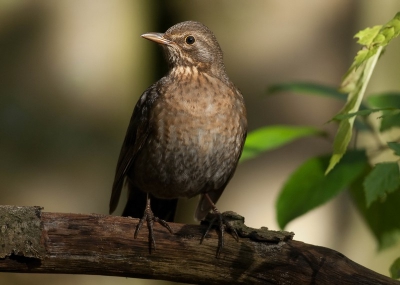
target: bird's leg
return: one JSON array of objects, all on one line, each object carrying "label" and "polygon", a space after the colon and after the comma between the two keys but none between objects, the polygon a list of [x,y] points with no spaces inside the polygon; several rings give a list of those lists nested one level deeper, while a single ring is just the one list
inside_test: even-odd
[{"label": "bird's leg", "polygon": [[147,225],[149,233],[148,242],[149,240],[149,252],[151,253],[152,246],[153,247],[155,251],[156,247],[153,230],[153,226],[154,222],[158,222],[160,224],[164,227],[168,229],[171,234],[173,233],[170,227],[166,221],[158,218],[159,217],[154,216],[154,214],[151,209],[150,202],[150,197],[148,193],[146,200],[147,198],[146,206],[143,217],[140,220],[137,226],[134,234],[134,238],[136,239],[141,228],[145,220],[147,223]]},{"label": "bird's leg", "polygon": [[211,199],[207,193],[206,193],[204,194],[209,203],[211,204],[214,216],[209,223],[209,225],[207,229],[203,235],[200,241],[200,245],[202,243],[205,237],[209,232],[212,227],[216,222],[218,218],[218,220],[217,225],[218,223],[219,230],[218,241],[218,245],[216,255],[216,257],[219,257],[221,251],[224,245],[224,236],[225,228],[229,231],[230,231],[232,235],[235,239],[237,241],[239,241],[239,237],[235,228],[231,226],[231,225],[228,220],[224,217],[223,213],[220,213]]}]

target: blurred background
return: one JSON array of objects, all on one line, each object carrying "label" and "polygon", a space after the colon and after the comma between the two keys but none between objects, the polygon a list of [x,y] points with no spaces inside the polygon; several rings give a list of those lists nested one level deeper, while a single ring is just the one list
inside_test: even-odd
[{"label": "blurred background", "polygon": [[[170,1],[88,0],[30,1],[0,0],[0,204],[43,206],[45,211],[108,214],[108,204],[116,163],[134,105],[143,91],[165,73],[166,69],[160,47],[139,37],[146,32],[163,32],[173,24],[186,20],[196,20],[205,24],[215,33],[224,52],[225,64],[230,78],[243,92],[247,106],[250,131],[265,125],[281,124],[318,126],[333,135],[336,128],[335,124],[324,124],[341,108],[341,103],[331,99],[288,94],[266,97],[266,89],[272,84],[293,81],[308,81],[337,87],[359,48],[352,36],[364,27],[387,23],[400,9],[400,2],[396,0],[320,1],[316,0],[282,1],[275,0],[239,1],[234,0],[214,1]],[[218,204],[220,211],[233,210],[244,216],[248,226],[278,229],[275,212],[275,201],[280,189],[290,173],[309,157],[331,151],[331,142],[323,138],[304,139],[240,165]],[[329,247],[341,252],[351,259],[382,274],[389,275],[388,268],[400,252],[400,246],[378,253],[375,240],[344,194],[289,224],[287,230],[296,232],[295,239],[308,243]],[[97,276],[7,274],[0,273],[2,284],[129,284],[163,284],[168,282]],[[399,90],[398,69],[400,65],[399,40],[389,47],[379,63],[367,92]],[[194,223],[193,214],[197,198],[179,203],[177,222]],[[120,214],[124,205],[123,198],[116,214]]]}]

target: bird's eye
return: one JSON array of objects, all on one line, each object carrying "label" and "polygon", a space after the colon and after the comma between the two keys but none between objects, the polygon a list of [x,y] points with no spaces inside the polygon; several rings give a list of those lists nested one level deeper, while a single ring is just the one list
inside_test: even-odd
[{"label": "bird's eye", "polygon": [[191,45],[195,42],[195,38],[192,36],[190,35],[185,38],[185,42],[190,45]]}]

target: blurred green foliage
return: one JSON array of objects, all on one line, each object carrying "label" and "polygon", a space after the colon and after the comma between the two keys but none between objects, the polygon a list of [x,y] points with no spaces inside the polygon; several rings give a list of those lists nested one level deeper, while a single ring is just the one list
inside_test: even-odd
[{"label": "blurred green foliage", "polygon": [[[398,213],[400,206],[400,136],[394,141],[383,143],[374,149],[361,148],[348,151],[348,146],[352,138],[354,124],[358,131],[367,132],[378,138],[378,141],[385,141],[384,132],[400,126],[400,92],[388,92],[370,96],[366,103],[363,103],[364,94],[377,62],[387,45],[400,34],[400,12],[385,25],[365,29],[356,34],[358,41],[363,47],[357,54],[352,65],[344,76],[340,90],[326,86],[303,82],[285,83],[272,86],[268,89],[270,95],[285,91],[329,97],[341,100],[347,100],[343,108],[332,120],[340,124],[333,145],[333,153],[311,158],[305,162],[296,170],[289,177],[282,189],[276,203],[277,218],[280,227],[284,228],[290,221],[323,204],[345,189],[349,190],[354,204],[377,240],[379,249],[388,248],[400,241],[400,221]],[[262,128],[249,133],[243,152],[243,160],[256,156],[260,153],[279,147],[294,140],[307,136],[321,135],[325,132],[314,128],[282,126],[273,126],[266,128]],[[388,150],[393,150],[393,158],[389,161],[382,161],[374,166],[370,166],[371,153],[378,154]],[[380,126],[377,131],[374,125],[365,116],[381,111]],[[399,278],[399,259],[391,267],[392,278]]]}]

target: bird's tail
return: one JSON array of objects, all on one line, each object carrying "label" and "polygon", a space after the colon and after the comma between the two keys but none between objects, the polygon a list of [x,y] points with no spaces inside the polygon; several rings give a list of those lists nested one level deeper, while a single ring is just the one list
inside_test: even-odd
[{"label": "bird's tail", "polygon": [[[143,216],[146,205],[146,193],[141,191],[140,189],[132,185],[128,181],[128,188],[129,194],[127,203],[123,212],[122,216],[128,216],[138,218],[142,218]],[[155,216],[168,222],[173,222],[177,205],[178,199],[169,199],[171,200],[163,199],[159,199],[152,196],[150,202],[151,208]]]}]

